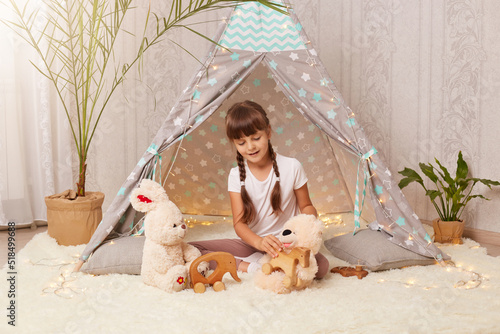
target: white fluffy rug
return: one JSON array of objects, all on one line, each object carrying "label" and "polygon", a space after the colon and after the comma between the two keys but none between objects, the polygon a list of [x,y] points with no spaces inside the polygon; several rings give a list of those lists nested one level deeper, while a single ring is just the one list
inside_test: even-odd
[{"label": "white fluffy rug", "polygon": [[[16,328],[7,325],[9,319],[3,316],[0,325],[0,333],[267,333],[500,333],[500,259],[486,255],[485,249],[469,239],[461,246],[442,246],[443,251],[451,255],[457,266],[449,269],[439,266],[415,267],[372,273],[360,281],[355,277],[346,278],[330,273],[307,290],[286,295],[278,295],[256,288],[250,274],[239,274],[242,283],[234,282],[228,274],[224,279],[226,291],[214,292],[209,286],[204,294],[196,294],[190,289],[172,295],[142,284],[140,276],[117,275],[93,276],[80,273],[70,274],[73,264],[63,265],[75,261],[84,246],[70,247],[60,246],[45,233],[39,233],[19,252],[17,260],[16,315]],[[230,223],[218,223],[210,226],[198,225],[190,230],[190,240],[234,236]],[[7,267],[1,270],[0,306],[4,311],[11,300],[7,296]],[[332,267],[347,264],[329,255],[324,248],[323,253],[328,256]],[[340,232],[334,227],[328,230],[327,237]]]}]

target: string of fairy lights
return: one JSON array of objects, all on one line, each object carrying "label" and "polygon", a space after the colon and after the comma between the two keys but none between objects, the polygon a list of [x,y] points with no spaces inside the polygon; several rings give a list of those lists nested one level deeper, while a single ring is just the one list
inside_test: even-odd
[{"label": "string of fairy lights", "polygon": [[[454,262],[450,260],[443,264],[442,261],[436,261],[436,264],[441,264],[441,266],[445,268],[446,272],[453,273],[463,273],[469,276],[469,278],[457,281],[452,287],[456,289],[463,289],[467,290],[476,289],[484,283],[489,281],[488,276],[480,273],[472,268],[472,266],[465,268],[463,264]],[[380,284],[385,283],[390,283],[399,284],[409,288],[420,288],[428,290],[446,287],[443,285],[440,286],[436,285],[426,285],[417,283],[417,279],[409,279],[406,281],[380,279],[376,282]],[[319,219],[323,222],[326,228],[334,226],[341,226],[345,227],[346,223],[342,217],[342,215],[322,215]],[[477,244],[468,248],[473,249],[481,248]]]},{"label": "string of fairy lights", "polygon": [[[416,242],[420,246],[427,251],[429,255],[433,257],[435,261],[443,267],[449,268],[450,262],[445,263],[442,259],[437,258],[434,253],[428,250],[428,246],[432,243],[429,239],[426,245],[422,243],[419,237],[414,235],[413,231],[409,231],[394,220],[391,213],[386,210],[383,199],[381,198],[375,201],[379,206],[381,211],[385,213],[385,218],[391,222],[386,228],[390,230],[392,227],[397,225],[400,229],[407,233],[408,237],[408,241]],[[317,65],[316,55],[312,54],[310,48],[306,47],[305,49],[308,55],[307,63],[318,73],[319,77],[323,75]],[[326,88],[329,92],[331,97],[330,102],[334,103],[338,108],[340,101],[337,97],[330,84],[329,80],[322,80],[320,84]],[[222,47],[215,47],[216,52],[211,54],[206,63],[215,70],[217,70],[218,65],[213,63],[218,51],[224,52],[228,51]],[[327,227],[332,224],[343,224],[342,218],[332,218],[326,217],[323,221]],[[344,110],[348,119],[355,118],[355,113],[349,107],[345,107]],[[366,175],[370,179],[377,175],[378,173],[365,171]],[[359,142],[354,127],[351,127],[354,141]],[[346,139],[348,146],[352,147],[357,152],[358,148],[354,146],[351,140]],[[372,163],[371,157],[366,157],[367,164],[364,164],[364,169],[368,163]],[[374,192],[370,181],[368,186],[373,197]],[[285,3],[286,10],[288,11],[292,9],[289,4]],[[336,129],[332,129],[336,132],[339,139],[343,137]],[[192,102],[199,103],[191,95],[190,106]],[[195,87],[198,87],[201,77],[199,75]],[[227,17],[223,17],[222,22],[228,24]],[[237,10],[234,14],[241,16],[242,12]],[[364,158],[355,154],[354,152],[348,151],[360,159]],[[285,23],[282,27],[284,29],[290,29]],[[309,46],[312,42],[308,40],[304,43]],[[189,224],[191,221],[196,222],[196,220],[185,219]],[[201,224],[212,224],[210,221],[206,221]],[[307,37],[304,32],[300,31],[303,37]],[[184,136],[182,136],[179,147],[182,145],[182,140]],[[474,276],[478,275],[482,277],[479,273],[474,273]],[[177,150],[174,157],[174,162],[178,151]],[[171,173],[170,169],[167,177]],[[184,131],[189,127],[187,125]],[[299,22],[293,22],[296,24]]]},{"label": "string of fairy lights", "polygon": [[77,281],[76,273],[72,272],[73,267],[77,262],[81,254],[72,255],[72,260],[66,261],[56,258],[43,258],[36,261],[29,260],[25,261],[32,266],[40,266],[52,268],[57,268],[59,271],[56,279],[49,282],[47,286],[43,288],[41,294],[42,296],[51,295],[67,299],[72,299],[77,294],[81,294],[87,289],[71,284]]},{"label": "string of fairy lights", "polygon": [[[379,206],[381,211],[390,222],[390,224],[386,227],[389,229],[396,225],[401,229],[408,234],[408,241],[416,242],[422,249],[426,250],[429,255],[433,257],[435,261],[444,266],[442,259],[437,258],[427,247],[433,243],[429,240],[426,245],[422,243],[419,237],[416,237],[413,233],[397,223],[392,217],[392,213],[387,211],[383,204],[383,199],[380,198],[375,201]],[[340,101],[336,96],[331,87],[329,80],[322,80],[320,84],[326,88],[331,95],[330,102],[334,103],[338,108]],[[306,51],[308,55],[308,64],[315,69],[320,78],[323,75],[318,67],[315,59],[316,55],[311,54],[310,48],[306,47]],[[345,107],[344,110],[348,119],[355,119],[355,114],[349,107]],[[348,145],[354,149],[356,153],[359,149],[354,146],[351,140],[346,139]],[[368,171],[365,171],[367,177],[370,179],[377,175],[376,172],[369,173]],[[358,139],[354,127],[351,127],[353,138],[358,143]],[[368,182],[368,186],[373,197],[374,193],[371,182]],[[368,163],[372,163],[372,157],[366,157],[367,164],[364,164],[364,169]],[[363,159],[361,155],[357,155],[353,152],[347,151],[357,156],[360,160]],[[341,135],[338,131],[334,129],[336,132],[339,139],[343,137]],[[291,10],[288,2],[286,5],[287,10]],[[306,45],[312,44],[310,40],[307,40]],[[305,33],[303,31],[299,32],[305,37],[306,37]],[[282,28],[289,29],[286,25]]]},{"label": "string of fairy lights", "polygon": [[[198,104],[198,100],[194,98],[194,94],[191,94],[189,102],[189,107],[186,119],[183,129],[182,134],[180,137],[178,145],[172,159],[173,163],[171,163],[169,169],[166,174],[165,178],[162,182],[160,173],[160,182],[164,188],[167,181],[169,175],[176,176],[172,171],[175,161],[177,161],[177,157],[180,149],[186,151],[186,149],[182,147],[183,141],[189,129],[193,128],[193,125],[189,124],[189,121],[191,117],[193,103]],[[211,65],[216,56],[216,52],[212,52],[205,62],[209,66],[204,65],[207,70]],[[196,82],[194,84],[195,89],[199,88],[199,84],[203,76],[200,69],[200,71],[197,76]],[[158,159],[160,166],[159,170],[161,171],[161,160]],[[216,66],[212,66],[215,71],[218,67]],[[223,18],[221,22],[225,22],[225,18]],[[192,87],[188,87],[186,90],[190,89]],[[153,175],[154,179],[157,175]]]},{"label": "string of fairy lights", "polygon": [[[72,299],[74,295],[83,293],[86,289],[74,285],[78,278],[70,269],[79,260],[80,254],[73,255],[73,260],[67,261],[51,258],[45,258],[34,262],[30,260],[26,261],[31,265],[47,267],[59,269],[59,275],[42,290],[43,296],[52,294],[62,298]],[[489,281],[488,277],[473,270],[464,268],[463,265],[449,261],[445,262],[437,258],[429,251],[437,263],[441,265],[447,272],[462,273],[469,275],[469,280],[458,280],[452,288],[469,290],[478,288],[485,282]],[[203,225],[207,226],[222,222],[231,222],[225,217],[210,220],[203,216],[185,216],[184,221],[190,229],[198,225]],[[425,290],[443,288],[443,286],[421,284],[412,279],[407,281],[378,279],[377,283],[381,284],[386,283],[400,284],[408,288],[421,288]],[[192,103],[199,103],[191,94],[187,118],[176,150],[172,159],[175,161],[180,149],[186,150],[182,147],[183,140],[188,130],[193,127],[189,123],[192,110]],[[326,228],[338,226],[347,226],[342,215],[319,215]],[[316,55],[311,54],[310,48],[306,47],[306,51],[309,57],[308,64],[313,67],[321,78],[322,74],[316,64]],[[216,52],[212,53],[205,63],[217,71],[217,65],[212,63],[218,51],[227,52],[225,48],[216,46]],[[320,84],[327,88],[332,97],[330,101],[339,106],[340,102],[333,91],[329,81],[325,80]],[[416,242],[426,250],[431,241],[424,245],[409,231],[398,225],[404,231],[409,235],[408,239]],[[137,234],[137,230],[144,218],[143,216],[133,227],[127,235]],[[384,213],[388,213],[383,204],[383,199],[379,198],[376,202]],[[356,116],[347,106],[344,110],[349,119]],[[390,215],[386,214],[386,218],[392,223],[388,225],[389,230],[396,222]],[[173,175],[172,171],[173,163],[172,163],[163,181],[165,183],[169,175]],[[203,75],[199,75],[194,87],[197,88]],[[358,148],[353,146],[351,141],[347,139],[347,144],[358,152]],[[161,172],[161,160],[157,159],[153,164],[158,164]],[[366,171],[367,177],[371,178],[375,176],[375,171],[371,175]],[[355,142],[357,142],[356,132],[352,129]],[[369,181],[370,193],[375,194]],[[227,16],[221,19],[227,24]],[[286,8],[290,11],[290,6],[286,2]],[[371,162],[371,157],[367,157],[366,161]],[[284,25],[282,29],[288,29],[288,25]],[[335,130],[339,138],[343,136]],[[241,12],[236,12],[236,15],[241,15]],[[312,42],[306,41],[307,46]],[[110,245],[116,244],[111,240]],[[356,155],[361,160],[362,158]]]},{"label": "string of fairy lights", "polygon": [[[78,277],[78,273],[72,272],[73,267],[79,259],[80,254],[73,254],[70,260],[62,260],[59,258],[44,258],[34,261],[26,259],[26,263],[33,266],[38,266],[58,269],[57,276],[47,283],[41,293],[42,296],[53,295],[67,299],[71,299],[76,295],[85,293],[86,288],[77,285]],[[461,274],[468,275],[464,279],[460,279],[451,285],[454,289],[469,290],[481,287],[488,288],[484,283],[489,281],[488,275],[481,274],[470,265],[465,265],[459,262],[447,261],[444,266],[446,272],[454,275]],[[427,280],[412,278],[406,279],[376,279],[377,284],[394,284],[403,286],[407,288],[411,288],[427,290],[447,288],[451,286],[445,283],[439,284],[428,284],[432,279]],[[196,226],[208,226],[216,224],[233,222],[230,218],[222,217],[211,217],[191,215],[185,215],[184,220],[189,228],[196,228]],[[324,224],[326,228],[348,227],[349,223],[346,222],[344,215],[330,215],[326,214],[319,217]],[[474,249],[481,248],[477,244],[468,248]],[[115,245],[114,241],[110,241],[110,245]]]},{"label": "string of fairy lights", "polygon": [[[470,276],[468,280],[460,280],[456,282],[453,286],[453,288],[458,289],[462,289],[469,290],[478,288],[484,282],[490,281],[486,275],[483,275],[474,270],[463,268],[461,264],[456,264],[452,261],[447,261],[445,268],[447,272],[464,273]],[[434,289],[443,288],[446,287],[442,285],[440,286],[435,284],[433,285],[428,285],[420,284],[414,279],[410,279],[405,282],[398,280],[392,280],[380,279],[376,282],[380,284],[386,283],[395,284],[399,284],[409,288],[415,287],[416,288],[421,288],[425,290],[429,290]]]}]

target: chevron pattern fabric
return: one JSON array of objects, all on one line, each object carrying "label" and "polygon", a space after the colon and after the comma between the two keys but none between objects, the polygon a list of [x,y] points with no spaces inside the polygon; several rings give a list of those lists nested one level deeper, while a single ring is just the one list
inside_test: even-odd
[{"label": "chevron pattern fabric", "polygon": [[258,3],[254,2],[242,5],[236,8],[233,14],[221,40],[220,44],[230,49],[235,49],[259,52],[269,52],[299,50],[306,48],[300,37],[300,32],[301,28],[300,24],[295,25],[289,16],[280,13]]}]

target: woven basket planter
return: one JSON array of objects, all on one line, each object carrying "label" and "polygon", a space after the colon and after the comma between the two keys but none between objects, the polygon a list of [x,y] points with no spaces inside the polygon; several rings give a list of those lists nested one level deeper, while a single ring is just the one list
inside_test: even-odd
[{"label": "woven basket planter", "polygon": [[463,244],[462,237],[464,231],[465,223],[464,221],[441,221],[440,219],[436,219],[433,221],[434,235],[434,241],[440,243]]},{"label": "woven basket planter", "polygon": [[87,244],[102,219],[102,204],[104,200],[104,194],[100,192],[87,192],[85,197],[77,197],[74,191],[67,190],[66,192],[45,197],[45,201],[47,208],[47,214],[48,234],[56,240],[58,244],[66,246],[83,244]]}]

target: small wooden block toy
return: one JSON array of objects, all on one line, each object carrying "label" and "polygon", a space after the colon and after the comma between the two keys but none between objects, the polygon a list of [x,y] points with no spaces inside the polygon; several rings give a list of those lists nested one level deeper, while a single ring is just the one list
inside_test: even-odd
[{"label": "small wooden block toy", "polygon": [[270,260],[270,262],[263,264],[262,269],[263,273],[267,275],[271,274],[273,271],[281,269],[285,272],[285,277],[283,281],[284,286],[287,288],[294,286],[301,287],[302,281],[297,278],[296,271],[296,267],[298,263],[304,268],[309,267],[310,250],[305,248],[300,247],[296,247],[291,250],[288,254],[283,251],[279,252],[277,257]]},{"label": "small wooden block toy", "polygon": [[356,267],[355,268],[349,267],[335,267],[331,269],[332,274],[333,273],[338,273],[345,277],[353,276],[357,276],[359,280],[360,279],[361,279],[368,275],[368,271],[364,270],[363,270],[361,265],[356,265]]},{"label": "small wooden block toy", "polygon": [[[237,275],[236,260],[232,254],[225,252],[212,252],[199,257],[192,262],[189,270],[191,282],[191,286],[196,293],[204,293],[206,289],[205,284],[208,284],[213,286],[214,291],[221,291],[226,289],[222,279],[225,273],[229,272],[235,281],[241,282],[241,279]],[[200,274],[197,269],[199,264],[204,261],[208,262],[213,260],[217,262],[217,266],[213,273],[207,278]]]}]

